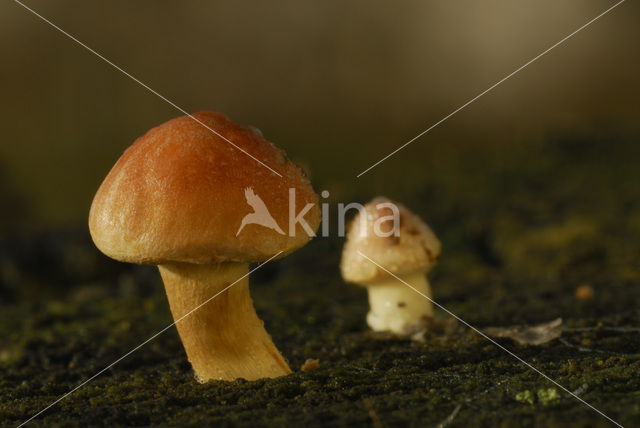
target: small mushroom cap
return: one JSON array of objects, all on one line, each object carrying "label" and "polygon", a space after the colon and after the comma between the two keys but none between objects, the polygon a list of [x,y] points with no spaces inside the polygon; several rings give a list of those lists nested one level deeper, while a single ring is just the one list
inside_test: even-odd
[{"label": "small mushroom cap", "polygon": [[[418,217],[401,204],[396,203],[384,197],[377,197],[365,205],[363,210],[359,212],[350,224],[340,266],[344,281],[365,285],[381,279],[388,279],[390,275],[357,252],[359,251],[394,274],[403,275],[419,272],[426,272],[439,260],[441,249],[441,243],[429,227]],[[395,205],[399,212],[399,221],[398,234],[394,233],[389,236],[380,236],[394,231],[393,211],[389,204]],[[362,226],[363,219],[364,215],[364,230]]]},{"label": "small mushroom cap", "polygon": [[[309,202],[314,205],[303,217],[315,233],[320,221],[318,198],[307,177],[299,167],[289,161],[283,151],[249,128],[237,125],[220,113],[204,111],[192,115],[197,119],[279,173],[280,177],[188,116],[178,117],[150,130],[125,151],[102,183],[94,198],[89,214],[89,228],[96,246],[108,256],[121,261],[144,264],[161,264],[170,262],[206,263],[263,261],[280,251],[287,255],[312,239],[298,222],[293,234],[289,237],[289,189],[295,189],[295,217]],[[272,228],[249,222],[236,236],[245,215],[256,211],[248,202],[260,205],[262,201],[284,235]]]}]

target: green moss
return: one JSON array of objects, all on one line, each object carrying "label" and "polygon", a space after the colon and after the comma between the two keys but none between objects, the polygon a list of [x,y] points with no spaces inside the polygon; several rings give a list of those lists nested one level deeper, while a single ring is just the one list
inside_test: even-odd
[{"label": "green moss", "polygon": [[[632,328],[640,328],[640,273],[637,256],[640,252],[640,171],[637,167],[638,147],[633,140],[583,141],[579,144],[561,141],[503,148],[499,154],[455,154],[456,162],[432,161],[434,170],[404,203],[427,218],[444,242],[443,260],[432,276],[435,300],[477,327],[534,323],[563,317],[567,329],[561,339],[536,347],[517,346],[506,340],[499,342],[599,409],[625,425],[640,425],[640,334]],[[608,426],[605,419],[461,324],[448,337],[433,337],[426,343],[376,339],[366,331],[366,291],[343,283],[337,269],[341,246],[340,240],[319,238],[297,253],[260,271],[252,278],[252,293],[259,314],[294,369],[310,358],[320,359],[319,369],[270,380],[196,383],[174,328],[169,330],[36,418],[34,426],[148,425],[180,426],[231,425],[372,425],[372,410],[384,426],[433,426],[447,419],[455,411],[454,426]],[[71,239],[66,232],[55,239],[55,250],[48,252],[33,248],[20,254],[8,245],[2,252],[2,266],[12,266],[0,280],[0,296],[12,296],[0,305],[0,425],[17,425],[172,322],[159,278],[154,268],[137,268],[111,263],[96,253],[86,235]],[[594,288],[595,297],[584,302],[574,298],[575,287],[587,283]],[[55,256],[59,252],[78,254],[78,247],[86,256]]]},{"label": "green moss", "polygon": [[530,390],[526,390],[516,394],[515,397],[516,401],[528,403],[532,405],[535,403],[535,396]]},{"label": "green moss", "polygon": [[550,404],[559,399],[559,394],[556,388],[552,387],[553,388],[540,388],[537,392],[537,396],[538,402],[545,406]]}]

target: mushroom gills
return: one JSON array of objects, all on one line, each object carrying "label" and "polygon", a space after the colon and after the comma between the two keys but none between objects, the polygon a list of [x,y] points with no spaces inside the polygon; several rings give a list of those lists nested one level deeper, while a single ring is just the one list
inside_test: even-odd
[{"label": "mushroom gills", "polygon": [[243,263],[201,264],[171,263],[158,266],[164,283],[171,311],[188,358],[199,381],[244,379],[251,380],[267,377],[278,377],[291,373],[290,368],[275,346],[256,313],[250,296],[248,274],[249,264]]}]

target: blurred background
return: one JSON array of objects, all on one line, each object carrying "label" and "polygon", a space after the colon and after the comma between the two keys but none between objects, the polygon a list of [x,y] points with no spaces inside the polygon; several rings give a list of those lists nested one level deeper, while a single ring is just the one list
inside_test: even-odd
[{"label": "blurred background", "polygon": [[[640,172],[639,125],[640,53],[637,3],[626,2],[380,165],[358,178],[362,171],[614,4],[601,1],[413,1],[389,6],[388,2],[282,2],[276,7],[262,2],[156,1],[128,2],[28,1],[30,7],[187,111],[218,110],[237,123],[258,126],[268,139],[286,149],[290,158],[310,171],[316,191],[329,190],[331,239],[316,239],[298,255],[310,266],[324,260],[320,276],[343,288],[337,268],[342,241],[336,237],[336,202],[366,201],[380,194],[404,203],[428,221],[444,243],[444,258],[435,275],[473,290],[513,273],[515,283],[504,285],[509,296],[526,278],[543,306],[547,288],[571,297],[572,289],[602,273],[602,287],[611,290],[611,277],[640,281],[640,264],[634,232],[640,237]],[[99,284],[102,291],[134,284],[152,295],[159,286],[155,269],[136,269],[110,260],[93,247],[86,224],[93,193],[124,150],[145,131],[182,113],[13,2],[0,4],[0,78],[2,138],[0,153],[0,299],[32,303],[51,293]],[[462,305],[449,285],[435,296]],[[146,279],[124,280],[121,273],[143,274]],[[610,311],[614,294],[610,300],[599,299],[602,311]],[[513,320],[513,314],[503,310],[504,320]]]},{"label": "blurred background", "polygon": [[[189,112],[208,109],[224,112],[237,123],[259,126],[267,138],[286,149],[290,157],[311,170],[316,190],[328,189],[337,201],[386,193],[401,198],[412,193],[437,166],[446,163],[449,172],[463,153],[482,152],[497,158],[504,149],[556,135],[635,134],[638,130],[640,74],[638,3],[627,2],[358,180],[357,174],[613,4],[605,1],[410,1],[392,5],[381,1],[320,2],[280,2],[277,6],[260,1],[222,2],[116,1],[104,2],[31,0],[24,3]],[[0,3],[0,77],[2,140],[0,144],[0,193],[3,202],[0,229],[85,225],[93,193],[123,150],[145,131],[181,113],[11,1]]]}]

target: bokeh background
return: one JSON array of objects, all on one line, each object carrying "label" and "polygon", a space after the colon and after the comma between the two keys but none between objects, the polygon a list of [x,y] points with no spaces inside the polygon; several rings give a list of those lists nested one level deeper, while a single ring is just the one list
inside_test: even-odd
[{"label": "bokeh background", "polygon": [[[362,178],[355,175],[613,4],[601,1],[467,1],[410,1],[392,5],[379,1],[317,2],[189,2],[145,1],[139,2],[27,1],[29,6],[189,112],[207,109],[222,111],[238,123],[258,126],[270,140],[285,148],[291,157],[311,170],[316,188],[330,190],[336,201],[385,193],[402,198],[439,162],[455,163],[461,152],[477,149],[498,157],[505,146],[521,145],[552,135],[630,134],[638,131],[640,64],[638,4],[627,2]],[[85,222],[94,191],[123,150],[148,129],[181,113],[11,1],[0,4],[0,120],[3,136],[0,146],[0,190],[3,202],[0,228],[76,225]]]}]

